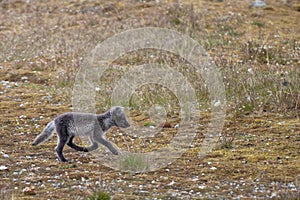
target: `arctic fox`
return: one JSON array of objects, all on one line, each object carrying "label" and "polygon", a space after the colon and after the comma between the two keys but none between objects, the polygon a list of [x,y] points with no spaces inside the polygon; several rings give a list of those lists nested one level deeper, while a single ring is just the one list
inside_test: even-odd
[{"label": "arctic fox", "polygon": [[[118,151],[104,136],[107,131],[113,126],[124,128],[126,128],[130,126],[126,118],[125,112],[123,107],[116,106],[111,108],[110,110],[103,114],[97,114],[83,113],[73,112],[65,113],[59,116],[52,121],[48,123],[48,124],[41,134],[36,137],[32,144],[34,146],[35,146],[44,142],[52,136],[54,131],[58,134],[58,140],[57,145],[55,149],[59,160],[63,162],[67,162],[67,160],[64,156],[62,151],[66,143],[70,147],[78,151],[88,152],[97,149],[99,143],[107,147],[114,155],[118,155]],[[85,147],[78,146],[72,142],[75,136],[82,136],[89,137],[90,143],[91,141],[91,146]]]}]

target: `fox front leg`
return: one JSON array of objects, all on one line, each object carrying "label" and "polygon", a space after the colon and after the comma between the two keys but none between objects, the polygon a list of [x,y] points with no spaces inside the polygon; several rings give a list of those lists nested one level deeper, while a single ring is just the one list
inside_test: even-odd
[{"label": "fox front leg", "polygon": [[118,155],[119,154],[117,149],[113,146],[111,142],[110,142],[101,135],[99,134],[94,134],[93,137],[94,140],[99,143],[107,147],[114,155]]}]

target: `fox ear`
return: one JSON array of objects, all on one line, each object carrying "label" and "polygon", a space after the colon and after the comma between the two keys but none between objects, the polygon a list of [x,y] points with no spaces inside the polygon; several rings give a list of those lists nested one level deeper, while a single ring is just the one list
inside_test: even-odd
[{"label": "fox ear", "polygon": [[123,113],[123,108],[119,106],[116,106],[112,108],[111,111],[112,115],[119,116]]}]

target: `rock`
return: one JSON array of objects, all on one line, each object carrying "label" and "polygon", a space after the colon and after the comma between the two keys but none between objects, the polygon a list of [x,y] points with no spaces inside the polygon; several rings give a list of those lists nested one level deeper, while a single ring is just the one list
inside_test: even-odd
[{"label": "rock", "polygon": [[30,79],[26,76],[22,76],[21,79],[23,81]]},{"label": "rock", "polygon": [[25,187],[23,190],[24,195],[36,195],[35,188],[33,187]]},{"label": "rock", "polygon": [[175,182],[173,180],[167,185],[170,186],[174,185]]},{"label": "rock", "polygon": [[190,179],[193,181],[198,181],[200,179],[197,177]]},{"label": "rock", "polygon": [[7,167],[3,165],[0,166],[0,171],[4,171],[7,170],[8,172],[8,167]]},{"label": "rock", "polygon": [[214,102],[214,107],[218,107],[222,104],[221,103],[219,99],[218,101]]},{"label": "rock", "polygon": [[198,188],[201,189],[205,189],[207,187],[204,185],[199,185]]},{"label": "rock", "polygon": [[262,0],[256,0],[251,4],[251,8],[265,7],[266,5],[266,3]]}]

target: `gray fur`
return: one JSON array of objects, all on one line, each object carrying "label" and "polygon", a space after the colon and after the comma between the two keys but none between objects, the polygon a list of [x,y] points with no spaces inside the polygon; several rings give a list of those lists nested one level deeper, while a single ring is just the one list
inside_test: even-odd
[{"label": "gray fur", "polygon": [[[59,159],[63,162],[67,161],[63,155],[62,151],[66,144],[72,148],[78,151],[82,151],[87,152],[92,151],[98,148],[98,143],[99,143],[107,147],[114,155],[118,155],[118,151],[104,136],[107,131],[113,126],[121,127],[122,128],[126,128],[130,126],[126,118],[123,107],[116,106],[111,108],[110,110],[103,114],[98,115],[94,114],[86,113],[77,113],[75,112],[65,113],[59,116],[49,123],[42,133],[38,136],[37,136],[32,145],[37,145],[47,140],[51,136],[55,126],[58,137],[57,145],[55,149]],[[86,147],[77,146],[77,145],[73,143],[73,138],[77,136],[82,136],[89,137],[91,144],[90,146]]]},{"label": "gray fur", "polygon": [[35,146],[44,142],[48,140],[49,139],[53,136],[53,134],[55,127],[54,121],[50,121],[52,122],[49,122],[41,134],[37,136],[32,144],[34,146]]}]

